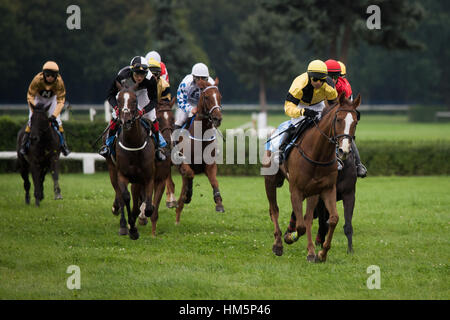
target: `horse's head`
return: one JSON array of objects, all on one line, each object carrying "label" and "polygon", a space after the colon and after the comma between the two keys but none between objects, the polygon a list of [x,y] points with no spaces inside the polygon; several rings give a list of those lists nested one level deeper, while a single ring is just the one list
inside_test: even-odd
[{"label": "horse's head", "polygon": [[134,88],[123,87],[116,81],[117,88],[120,90],[117,97],[119,112],[119,119],[121,124],[125,130],[129,130],[132,126],[138,116],[137,98],[135,92],[135,88],[138,86],[132,87]]},{"label": "horse's head", "polygon": [[165,100],[160,100],[158,103],[156,110],[157,118],[161,128],[161,130],[168,127],[172,128],[174,121],[175,123],[174,115],[172,109],[173,106],[177,98],[173,97],[171,101]]},{"label": "horse's head", "polygon": [[333,134],[333,138],[335,141],[337,148],[338,157],[344,161],[351,151],[351,145],[352,141],[355,137],[355,132],[359,117],[357,109],[361,102],[360,94],[353,102],[345,98],[345,94],[341,94],[338,99],[338,104],[332,108],[334,109],[334,117],[332,126]]},{"label": "horse's head", "polygon": [[31,126],[30,139],[31,143],[38,143],[43,135],[50,127],[50,123],[47,116],[47,113],[51,105],[52,104],[45,105],[41,103],[34,105],[36,106],[31,105],[33,112],[31,118]]},{"label": "horse's head", "polygon": [[197,85],[202,91],[199,101],[198,105],[199,113],[208,118],[212,123],[214,127],[219,127],[221,123],[222,119],[222,115],[221,110],[222,110],[221,101],[221,95],[218,86],[219,81],[216,77],[214,85],[210,85],[209,82],[202,80],[197,81]]}]

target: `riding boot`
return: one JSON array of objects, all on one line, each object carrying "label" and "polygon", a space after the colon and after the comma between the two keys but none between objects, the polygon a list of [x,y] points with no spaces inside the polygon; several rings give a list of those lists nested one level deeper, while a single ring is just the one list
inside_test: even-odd
[{"label": "riding boot", "polygon": [[22,138],[21,145],[19,150],[20,154],[24,155],[25,156],[27,154],[28,150],[28,144],[29,140],[30,132],[25,132]]},{"label": "riding boot", "polygon": [[63,130],[61,126],[59,129],[60,135],[61,133],[62,139],[61,150],[64,156],[68,156],[70,153],[71,152],[68,147],[66,142],[66,138]]},{"label": "riding boot", "polygon": [[155,137],[156,142],[156,146],[155,155],[157,160],[160,161],[165,161],[166,159],[164,152],[160,146],[160,139],[159,124],[158,126],[157,124],[155,128],[155,123],[154,124],[152,127],[152,131]]},{"label": "riding boot", "polygon": [[361,163],[359,152],[354,140],[352,142],[352,150],[354,154],[355,159],[355,163],[357,170],[357,177],[359,177],[363,178],[367,176],[367,170],[365,166]]},{"label": "riding boot", "polygon": [[284,138],[281,144],[280,145],[278,153],[279,162],[280,164],[284,161],[286,157],[285,152],[286,148],[289,144],[293,133],[294,133],[295,129],[295,127],[290,127],[285,131],[284,136]]},{"label": "riding boot", "polygon": [[108,139],[116,134],[117,130],[117,126],[110,126],[110,130],[109,128],[105,141],[105,144],[100,148],[99,153],[102,156],[106,158],[111,154],[110,149],[110,145],[108,145]]}]

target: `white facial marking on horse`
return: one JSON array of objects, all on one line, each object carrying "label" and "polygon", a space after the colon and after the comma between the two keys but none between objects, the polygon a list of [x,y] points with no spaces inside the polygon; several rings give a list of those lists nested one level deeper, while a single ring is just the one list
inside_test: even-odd
[{"label": "white facial marking on horse", "polygon": [[125,93],[124,96],[124,105],[123,110],[124,114],[126,112],[130,112],[129,108],[128,107],[128,101],[130,97],[129,93]]},{"label": "white facial marking on horse", "polygon": [[[349,135],[351,126],[354,120],[353,121],[353,117],[351,113],[348,113],[344,120],[345,121],[345,125],[344,134],[345,134]],[[345,153],[349,153],[350,151],[351,146],[350,142],[348,138],[344,138],[342,142],[342,149]]]},{"label": "white facial marking on horse", "polygon": [[166,112],[164,112],[164,119],[167,120],[169,119],[168,113]]},{"label": "white facial marking on horse", "polygon": [[213,94],[213,95],[216,107],[217,105],[218,107],[217,97],[216,93]]}]

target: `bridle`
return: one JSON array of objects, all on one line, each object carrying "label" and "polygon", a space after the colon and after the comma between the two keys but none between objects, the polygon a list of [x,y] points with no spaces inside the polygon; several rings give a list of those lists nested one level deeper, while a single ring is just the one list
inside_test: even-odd
[{"label": "bridle", "polygon": [[[339,107],[335,112],[330,131],[331,131],[329,136],[321,130],[315,118],[313,121],[315,126],[322,136],[324,136],[329,143],[334,144],[336,148],[338,148],[340,139],[347,138],[350,140],[350,144],[356,137],[348,134],[342,134],[336,135],[336,127],[337,115],[339,111],[352,112],[357,114],[356,110],[352,109],[352,110],[343,109]],[[319,166],[323,166],[323,167],[332,165],[337,161],[335,156],[331,161],[327,162],[322,162],[316,161],[308,157],[300,147],[302,140],[296,144],[297,149],[301,156],[305,158],[309,163]]]},{"label": "bridle", "polygon": [[[199,114],[199,119],[208,119],[211,123],[213,120],[212,115],[213,111],[217,109],[220,111],[222,111],[222,107],[221,106],[217,104],[217,99],[215,102],[216,104],[208,110],[207,109],[208,113],[207,115],[201,114]],[[209,86],[205,88],[204,88],[201,93],[200,100],[207,90],[213,89],[217,89],[218,92],[218,87],[216,86]],[[207,105],[204,102],[205,106]],[[204,98],[203,99],[204,101]]]}]

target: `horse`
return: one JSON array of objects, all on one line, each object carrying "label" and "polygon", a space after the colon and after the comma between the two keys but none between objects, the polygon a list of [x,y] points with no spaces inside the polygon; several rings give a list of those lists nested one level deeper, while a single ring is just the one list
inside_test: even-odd
[{"label": "horse", "polygon": [[[343,168],[338,173],[336,188],[336,201],[343,201],[345,223],[343,227],[347,240],[347,253],[354,253],[352,240],[353,232],[352,220],[354,211],[357,176],[357,172],[353,152],[350,152],[346,159],[343,162]],[[318,203],[314,211],[314,218],[318,218],[319,222],[319,228],[316,237],[315,245],[322,245],[329,227],[327,223],[329,217],[329,213],[324,204],[323,200],[320,198]]]},{"label": "horse", "polygon": [[61,142],[58,133],[53,129],[52,125],[47,116],[50,105],[36,104],[36,106],[32,106],[33,112],[31,118],[31,122],[30,143],[27,155],[23,156],[19,151],[23,136],[25,132],[25,127],[18,132],[17,139],[17,147],[18,167],[22,178],[24,182],[25,196],[26,205],[30,203],[30,196],[29,191],[31,185],[29,179],[29,172],[31,172],[34,188],[35,204],[38,208],[44,197],[44,182],[46,173],[50,170],[54,185],[54,199],[58,200],[62,199],[61,190],[59,184],[59,161],[61,146]]},{"label": "horse", "polygon": [[[166,161],[158,161],[155,163],[154,192],[153,202],[154,210],[153,215],[158,218],[159,206],[166,184],[171,182],[173,186],[171,190],[174,190],[174,185],[171,176],[171,158],[167,157]],[[160,131],[164,138],[170,149],[171,143],[171,136],[173,131],[174,117],[172,108],[176,100],[174,97],[171,101],[163,100],[160,101],[157,106],[156,111],[157,118],[160,126]],[[139,224],[146,225],[148,220],[144,213],[143,206],[139,217]],[[152,229],[152,235],[156,237],[156,229]]]},{"label": "horse", "polygon": [[[325,262],[330,249],[334,231],[339,219],[336,206],[336,187],[337,175],[336,150],[340,158],[344,158],[349,154],[357,123],[357,114],[356,109],[361,103],[360,94],[352,103],[341,94],[338,98],[337,103],[331,106],[327,105],[322,112],[322,116],[319,122],[314,121],[314,126],[307,130],[296,139],[294,146],[283,166],[280,167],[275,175],[265,175],[265,184],[266,194],[269,201],[269,208],[270,216],[274,225],[274,235],[275,239],[272,250],[278,257],[284,253],[281,237],[281,232],[278,222],[279,211],[276,198],[276,187],[281,187],[285,178],[289,181],[289,187],[293,212],[295,216],[295,232],[287,232],[284,237],[286,243],[290,244],[307,232],[308,243],[307,248],[308,252],[307,260],[311,262]],[[319,199],[319,195],[323,200],[325,206],[330,214],[328,221],[329,226],[323,246],[316,256],[315,249],[312,239],[311,232],[314,211]],[[268,164],[271,154],[268,150],[265,155],[264,166]],[[302,202],[306,198],[306,213],[304,218],[302,212]]]},{"label": "horse", "polygon": [[[152,202],[155,168],[155,145],[150,141],[151,137],[144,126],[141,122],[141,118],[138,114],[137,100],[135,92],[136,86],[132,88],[123,87],[116,81],[116,85],[120,91],[117,98],[119,110],[119,118],[121,129],[114,147],[115,155],[115,159],[108,157],[107,161],[111,182],[116,194],[112,210],[114,214],[121,213],[119,234],[124,235],[128,234],[132,240],[136,240],[140,237],[135,223],[138,216],[142,198],[146,206],[144,211],[146,217],[151,217],[152,224],[152,228],[156,230],[157,215],[153,215],[154,209]],[[127,187],[130,182],[133,201],[133,210],[130,209],[130,194]],[[128,218],[129,229],[128,231],[127,222],[124,215],[124,207],[126,207]]]},{"label": "horse", "polygon": [[[216,78],[214,85],[210,85],[207,81],[200,80],[196,83],[201,90],[201,92],[197,106],[198,110],[187,131],[181,129],[185,134],[177,146],[182,145],[184,158],[190,157],[188,163],[185,161],[178,165],[179,171],[182,176],[182,186],[176,209],[176,224],[180,223],[180,216],[185,204],[191,203],[193,191],[193,183],[194,175],[205,172],[213,189],[213,197],[216,207],[216,212],[225,212],[224,208],[218,182],[216,177],[217,171],[217,165],[215,161],[215,148],[210,149],[215,146],[215,136],[204,138],[205,133],[213,132],[213,128],[219,127],[222,120],[221,94],[217,86],[220,81]],[[213,158],[207,160],[203,157],[205,149],[211,150],[210,154]],[[194,155],[195,150],[201,159]]]}]

